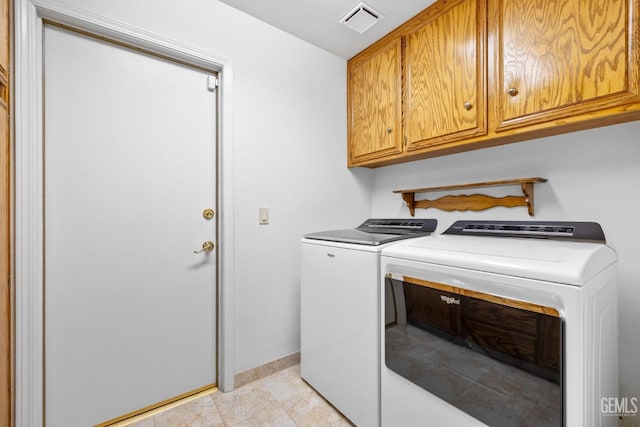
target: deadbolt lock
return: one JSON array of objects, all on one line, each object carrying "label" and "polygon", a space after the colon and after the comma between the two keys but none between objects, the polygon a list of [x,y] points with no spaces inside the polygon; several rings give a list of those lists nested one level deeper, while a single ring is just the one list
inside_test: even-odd
[{"label": "deadbolt lock", "polygon": [[209,208],[208,208],[203,211],[203,216],[204,218],[209,220],[213,218],[214,216],[214,210]]}]

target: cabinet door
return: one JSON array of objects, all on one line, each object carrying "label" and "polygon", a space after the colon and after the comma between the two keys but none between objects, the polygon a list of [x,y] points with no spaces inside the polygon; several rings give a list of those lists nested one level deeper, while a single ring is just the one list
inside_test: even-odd
[{"label": "cabinet door", "polygon": [[485,84],[485,60],[486,6],[484,0],[468,0],[453,2],[443,2],[432,8],[432,12],[422,16],[406,34],[405,64],[406,88],[405,123],[409,151],[486,133],[485,116],[486,105]]},{"label": "cabinet door", "polygon": [[542,122],[638,101],[638,40],[630,35],[637,23],[635,0],[569,0],[552,2],[536,0],[496,0],[497,39],[496,66],[498,112],[498,130]]},{"label": "cabinet door", "polygon": [[356,166],[360,163],[402,152],[401,115],[401,42],[399,37],[372,51],[367,51],[350,61],[348,65],[348,114],[349,166]]}]

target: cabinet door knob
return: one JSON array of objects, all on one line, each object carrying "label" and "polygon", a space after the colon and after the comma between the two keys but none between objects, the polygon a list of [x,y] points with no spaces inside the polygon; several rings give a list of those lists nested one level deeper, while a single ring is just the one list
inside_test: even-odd
[{"label": "cabinet door knob", "polygon": [[465,102],[464,105],[463,105],[466,110],[471,110],[472,106],[473,105],[469,102]]},{"label": "cabinet door knob", "polygon": [[386,131],[389,135],[392,131],[392,128],[390,127],[389,126],[386,130]]},{"label": "cabinet door knob", "polygon": [[513,97],[517,95],[518,93],[518,92],[517,88],[513,87],[512,87],[508,89],[507,93],[511,96]]}]

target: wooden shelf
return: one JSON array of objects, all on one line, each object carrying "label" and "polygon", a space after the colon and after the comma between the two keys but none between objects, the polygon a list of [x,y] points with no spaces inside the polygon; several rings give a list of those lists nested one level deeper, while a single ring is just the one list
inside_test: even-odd
[{"label": "wooden shelf", "polygon": [[[537,178],[527,178],[456,185],[400,190],[395,190],[394,193],[400,193],[410,212],[411,216],[415,216],[415,208],[435,208],[447,211],[452,211],[457,210],[462,211],[471,210],[476,211],[483,210],[498,206],[509,207],[526,206],[530,216],[534,216],[534,184],[547,182],[547,179],[535,177]],[[424,199],[419,201],[414,198],[416,193],[436,192],[485,187],[505,186],[520,185],[523,196],[507,196],[500,198],[480,194],[466,195],[454,195],[446,196],[433,200]]]}]

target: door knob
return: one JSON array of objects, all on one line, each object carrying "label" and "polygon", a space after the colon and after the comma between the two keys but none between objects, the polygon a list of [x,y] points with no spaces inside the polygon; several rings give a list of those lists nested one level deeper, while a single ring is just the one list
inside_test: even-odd
[{"label": "door knob", "polygon": [[206,252],[208,253],[212,251],[213,251],[214,247],[215,246],[213,242],[209,241],[205,241],[202,245],[202,249],[195,251],[196,250],[192,251],[197,254],[202,252]]}]

